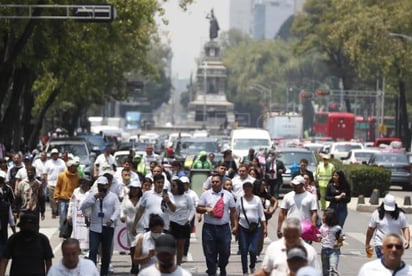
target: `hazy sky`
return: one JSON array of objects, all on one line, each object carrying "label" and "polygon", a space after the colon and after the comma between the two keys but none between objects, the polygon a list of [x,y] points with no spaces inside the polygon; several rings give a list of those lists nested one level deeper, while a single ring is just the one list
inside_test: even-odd
[{"label": "hazy sky", "polygon": [[186,12],[182,11],[178,5],[179,0],[169,0],[164,6],[166,12],[165,16],[169,21],[168,25],[161,24],[160,28],[169,38],[173,52],[172,71],[172,76],[181,79],[189,78],[191,73],[195,74],[196,70],[196,66],[195,59],[199,57],[205,43],[209,38],[209,22],[206,16],[213,7],[215,16],[218,20],[220,28],[220,32],[228,30],[229,21],[229,0],[196,0],[188,8]]}]

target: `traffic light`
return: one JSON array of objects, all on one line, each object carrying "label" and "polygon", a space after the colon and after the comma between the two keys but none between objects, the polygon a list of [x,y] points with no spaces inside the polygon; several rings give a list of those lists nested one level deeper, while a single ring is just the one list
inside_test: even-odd
[{"label": "traffic light", "polygon": [[311,99],[313,95],[311,92],[303,91],[299,94],[300,98],[305,99]]},{"label": "traffic light", "polygon": [[317,95],[319,96],[323,96],[330,95],[330,91],[328,90],[321,89],[317,89],[316,92]]}]

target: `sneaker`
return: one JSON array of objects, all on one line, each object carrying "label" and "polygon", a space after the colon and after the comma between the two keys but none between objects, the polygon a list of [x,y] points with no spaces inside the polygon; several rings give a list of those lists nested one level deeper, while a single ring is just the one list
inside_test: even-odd
[{"label": "sneaker", "polygon": [[250,267],[250,273],[253,274],[255,273],[255,267],[251,268],[253,267]]},{"label": "sneaker", "polygon": [[109,272],[113,273],[114,271],[113,265],[110,263],[109,266]]},{"label": "sneaker", "polygon": [[187,262],[187,256],[183,256],[182,258],[182,262]]}]

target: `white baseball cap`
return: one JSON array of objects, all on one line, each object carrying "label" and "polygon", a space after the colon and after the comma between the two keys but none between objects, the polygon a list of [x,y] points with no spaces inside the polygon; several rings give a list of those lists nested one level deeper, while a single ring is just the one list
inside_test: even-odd
[{"label": "white baseball cap", "polygon": [[103,176],[99,176],[96,181],[97,184],[101,184],[104,185],[109,183],[107,178]]},{"label": "white baseball cap", "polygon": [[128,187],[141,188],[141,183],[138,181],[135,180],[131,181],[129,185],[128,186]]},{"label": "white baseball cap", "polygon": [[185,183],[189,183],[190,185],[190,181],[188,177],[187,176],[183,176],[181,177],[180,178],[181,182]]},{"label": "white baseball cap", "polygon": [[396,208],[396,200],[394,196],[390,194],[387,194],[384,199],[383,201],[384,203],[384,210],[387,211],[394,211]]},{"label": "white baseball cap", "polygon": [[296,176],[295,176],[291,182],[294,185],[300,185],[305,183],[305,180],[303,176],[299,175],[298,175]]}]

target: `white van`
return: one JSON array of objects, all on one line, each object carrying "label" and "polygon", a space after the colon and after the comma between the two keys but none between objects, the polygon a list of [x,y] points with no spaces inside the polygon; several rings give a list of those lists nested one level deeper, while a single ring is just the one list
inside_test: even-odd
[{"label": "white van", "polygon": [[241,128],[237,129],[233,129],[231,133],[230,142],[230,148],[232,151],[233,156],[235,160],[237,159],[239,160],[248,154],[249,149],[252,148],[256,151],[260,149],[271,149],[272,144],[269,132],[267,130],[258,128]]}]

